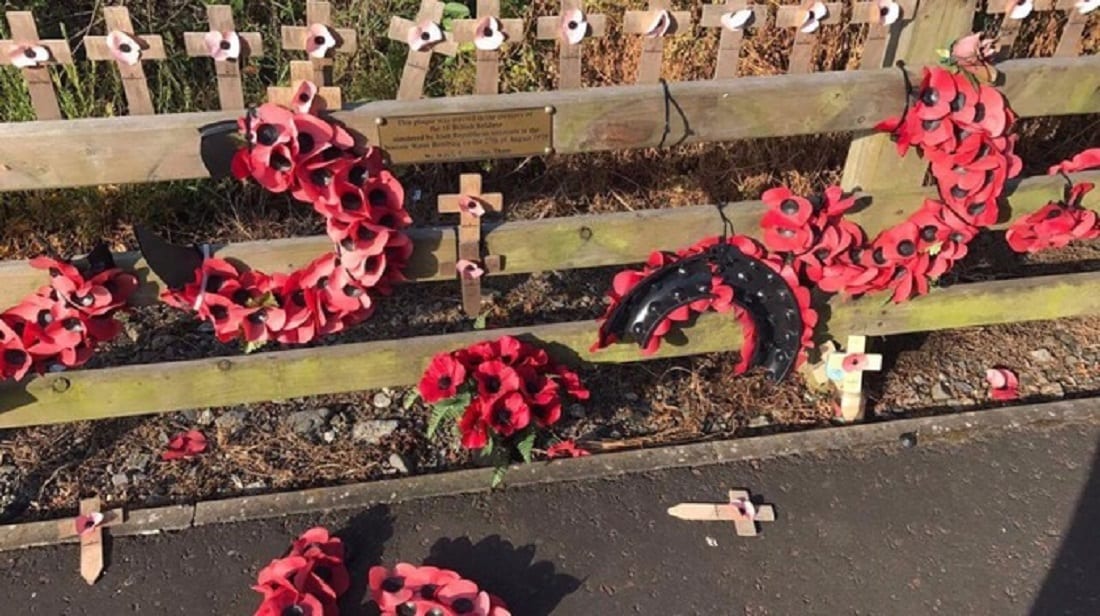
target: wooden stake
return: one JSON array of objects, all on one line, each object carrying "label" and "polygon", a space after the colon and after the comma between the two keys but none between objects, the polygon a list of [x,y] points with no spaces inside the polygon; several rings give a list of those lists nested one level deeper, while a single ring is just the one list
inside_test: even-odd
[{"label": "wooden stake", "polygon": [[340,87],[321,86],[312,80],[316,77],[315,65],[308,61],[290,61],[290,86],[268,86],[267,91],[268,102],[291,108],[295,108],[298,102],[294,99],[299,93],[303,82],[311,82],[319,86],[311,106],[310,111],[314,113],[327,110],[340,110],[342,106],[342,95]]},{"label": "wooden stake", "polygon": [[[764,26],[768,16],[767,6],[758,4],[750,6],[746,0],[726,0],[725,4],[709,4],[703,6],[701,25],[707,28],[721,28],[714,79],[729,79],[737,76],[740,53],[746,28]],[[722,20],[725,15],[734,14],[746,8],[751,9],[753,17],[740,29],[735,31],[724,26]]]},{"label": "wooden stake", "polygon": [[[491,255],[481,259],[481,218],[469,212],[463,205],[473,203],[481,206],[487,212],[500,213],[503,207],[503,196],[499,193],[482,194],[482,178],[480,174],[461,174],[459,194],[439,195],[438,200],[438,211],[442,214],[452,214],[457,213],[461,216],[458,232],[457,260],[464,260],[479,264],[486,273],[498,273],[501,269],[501,260],[499,256]],[[468,316],[475,317],[481,312],[481,298],[480,279],[462,276],[462,272],[455,272],[460,276],[464,311]]]},{"label": "wooden stake", "polygon": [[[444,39],[418,52],[410,47],[402,75],[397,95],[397,100],[415,100],[423,97],[423,91],[432,56],[437,53],[447,56],[454,56],[457,52],[457,47],[450,33],[442,32]],[[397,16],[392,17],[387,38],[407,45],[410,31],[420,25],[431,23],[439,26],[443,16],[444,4],[438,0],[422,0],[414,22]]]},{"label": "wooden stake", "polygon": [[[241,47],[240,58],[235,59],[215,60],[220,106],[224,110],[239,110],[245,107],[240,67],[241,59],[252,57],[262,57],[263,53],[261,34],[253,32],[236,33],[240,37]],[[228,33],[236,31],[231,7],[227,5],[208,5],[207,10],[210,32]],[[187,54],[191,57],[211,57],[205,41],[206,32],[185,32],[184,38]]]},{"label": "wooden stake", "polygon": [[825,358],[826,374],[830,381],[834,382],[841,394],[840,409],[840,418],[847,422],[857,421],[864,417],[866,402],[862,392],[863,373],[869,371],[880,371],[882,367],[882,355],[866,353],[866,336],[848,336],[846,349],[843,353],[837,352],[831,353]]},{"label": "wooden stake", "polygon": [[[758,536],[757,522],[774,522],[776,518],[773,506],[769,504],[751,505],[750,493],[746,490],[729,490],[729,503],[716,504],[704,503],[682,503],[669,508],[668,514],[677,518],[690,521],[733,521],[737,536]],[[748,515],[742,510],[747,502],[755,511],[754,515]]]},{"label": "wooden stake", "polygon": [[[649,84],[658,83],[661,77],[665,36],[691,33],[691,13],[687,11],[670,11],[670,0],[648,0],[648,11],[627,11],[625,15],[624,32],[646,36],[643,42],[636,81],[639,84]],[[663,11],[669,22],[666,32],[651,37],[648,32]]]},{"label": "wooden stake", "polygon": [[[563,27],[567,25],[564,21],[569,12],[578,10],[583,12],[584,6],[583,0],[561,0],[561,14],[539,17],[537,21],[537,39],[542,40],[557,40],[559,47],[559,77],[558,90],[577,89],[582,87],[582,41],[574,45],[565,38]],[[584,38],[604,36],[606,29],[606,16],[601,14],[584,14],[587,30],[584,34]]]},{"label": "wooden stake", "polygon": [[[123,523],[125,515],[123,509],[115,509],[103,513],[103,521],[92,530],[86,533],[82,534],[76,526],[77,519],[62,520],[59,524],[59,538],[63,539],[79,536],[80,540],[80,569],[82,578],[90,585],[94,584],[103,572],[105,565],[105,557],[103,541],[104,529]],[[98,497],[80,500],[80,516],[86,516],[101,512],[101,503]]]},{"label": "wooden stake", "polygon": [[[454,40],[458,43],[473,43],[478,35],[478,24],[484,19],[490,17],[497,18],[506,41],[522,40],[524,27],[523,19],[500,19],[500,0],[477,0],[477,19],[454,20]],[[499,90],[499,50],[480,50],[476,51],[476,75],[475,94],[497,94]]]},{"label": "wooden stake", "polygon": [[332,85],[332,76],[331,71],[333,63],[332,53],[354,53],[357,48],[357,32],[353,29],[333,28],[330,1],[308,0],[306,15],[307,26],[281,26],[282,47],[286,50],[306,51],[309,45],[310,27],[317,25],[325,26],[337,42],[325,58],[310,58],[314,73],[310,80],[319,87]]},{"label": "wooden stake", "polygon": [[1067,21],[1063,29],[1054,57],[1075,57],[1081,54],[1081,42],[1085,27],[1090,18],[1090,14],[1083,14],[1074,8],[1075,0],[1059,0],[1056,8],[1067,11]]},{"label": "wooden stake", "polygon": [[[66,40],[40,40],[32,11],[8,11],[6,16],[13,39],[0,41],[0,61],[11,64],[10,56],[16,47],[42,46],[48,50],[49,56],[47,64],[73,64],[71,50]],[[31,97],[37,120],[57,120],[62,118],[52,78],[47,66],[40,64],[33,67],[22,68],[21,71]]]},{"label": "wooden stake", "polygon": [[[140,35],[135,33],[128,10],[121,6],[111,6],[103,8],[107,32],[118,31],[131,36],[141,47],[140,60],[131,66],[116,61],[122,78],[127,102],[129,115],[150,115],[155,113],[143,65],[145,60],[165,60],[166,56],[162,38],[158,35]],[[88,59],[95,61],[115,61],[107,42],[107,36],[87,36],[83,39]]]},{"label": "wooden stake", "polygon": [[813,63],[813,55],[817,38],[823,25],[839,22],[844,7],[843,3],[824,3],[826,10],[826,16],[820,20],[821,25],[813,32],[808,33],[802,31],[806,18],[806,14],[813,3],[809,0],[801,5],[785,5],[778,8],[776,26],[782,28],[796,28],[793,45],[790,53],[788,70],[788,74],[802,74],[811,72]]}]

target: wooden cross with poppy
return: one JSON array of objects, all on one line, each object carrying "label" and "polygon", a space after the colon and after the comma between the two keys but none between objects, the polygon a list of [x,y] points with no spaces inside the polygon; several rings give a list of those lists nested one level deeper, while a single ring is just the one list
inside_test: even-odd
[{"label": "wooden cross with poppy", "polygon": [[860,65],[861,69],[879,69],[893,64],[888,59],[891,39],[899,33],[903,24],[913,19],[917,5],[916,0],[871,0],[866,2],[857,1],[853,6],[850,23],[855,24],[869,23],[867,36],[864,41]]},{"label": "wooden cross with poppy", "polygon": [[8,11],[6,17],[11,33],[11,40],[0,41],[0,61],[20,68],[30,96],[37,120],[56,120],[62,118],[48,64],[72,64],[73,60],[68,42],[64,39],[54,40],[41,40],[31,11]]},{"label": "wooden cross with poppy", "polygon": [[263,57],[262,36],[255,32],[238,33],[235,28],[232,8],[227,5],[207,5],[207,12],[209,27],[209,32],[184,32],[184,40],[187,53],[189,57],[208,57],[213,59],[217,76],[220,107],[224,110],[239,110],[245,107],[240,65],[242,58],[253,57]]},{"label": "wooden cross with poppy", "polygon": [[624,31],[633,34],[639,34],[644,36],[636,81],[639,84],[653,84],[658,82],[661,77],[665,36],[691,32],[691,13],[687,11],[671,11],[669,0],[648,0],[648,11],[627,11],[625,15]]},{"label": "wooden cross with poppy", "polygon": [[306,18],[307,26],[281,26],[282,49],[306,51],[310,57],[314,75],[309,79],[320,87],[330,85],[332,81],[331,71],[333,63],[332,53],[354,53],[357,47],[357,32],[353,29],[332,28],[331,2],[319,0],[308,0],[306,10]]},{"label": "wooden cross with poppy", "polygon": [[775,522],[775,508],[770,504],[757,504],[753,502],[748,490],[729,490],[729,503],[716,504],[712,503],[682,503],[669,508],[667,514],[680,519],[694,521],[734,521],[735,533],[739,536],[757,536],[759,532],[757,522]]},{"label": "wooden cross with poppy", "polygon": [[495,94],[499,92],[499,47],[505,41],[522,39],[524,23],[522,19],[500,19],[500,0],[477,0],[477,19],[463,19],[453,21],[454,39],[457,43],[474,43],[476,50],[476,71],[475,94]]},{"label": "wooden cross with poppy", "polygon": [[80,542],[80,570],[82,578],[90,585],[94,584],[102,573],[105,566],[103,532],[107,528],[124,522],[125,515],[123,509],[116,509],[105,512],[101,511],[101,503],[98,497],[81,500],[78,518],[59,521],[59,539],[78,537]]},{"label": "wooden cross with poppy", "polygon": [[128,10],[121,6],[103,7],[107,36],[86,36],[83,40],[88,59],[95,61],[114,60],[118,66],[122,80],[127,101],[128,113],[132,115],[150,115],[155,113],[143,65],[145,60],[165,60],[166,56],[162,37],[158,35],[141,35],[134,33],[134,29]]},{"label": "wooden cross with poppy", "polygon": [[440,24],[444,13],[444,3],[437,0],[422,0],[414,21],[410,21],[398,16],[392,16],[388,33],[388,39],[407,44],[409,49],[396,98],[398,100],[415,100],[422,97],[427,74],[433,54],[438,53],[449,57],[457,54],[457,45],[450,34],[443,31]]},{"label": "wooden cross with poppy", "polygon": [[728,79],[736,77],[745,28],[763,25],[768,17],[767,5],[749,5],[747,0],[727,0],[722,4],[709,4],[703,6],[701,25],[707,28],[721,28],[714,79]]},{"label": "wooden cross with poppy", "polygon": [[316,112],[327,110],[339,110],[342,106],[342,94],[340,88],[331,86],[320,86],[313,81],[316,75],[315,67],[310,61],[290,61],[290,86],[268,86],[267,91],[268,102],[291,108],[301,113]]},{"label": "wooden cross with poppy", "polygon": [[815,0],[806,0],[800,5],[785,5],[778,7],[776,26],[780,28],[796,28],[793,44],[789,57],[788,74],[801,74],[811,72],[815,45],[821,25],[827,22],[837,22],[844,8],[843,3],[836,2],[828,3]]},{"label": "wooden cross with poppy", "polygon": [[438,209],[441,214],[459,214],[457,257],[454,269],[461,281],[463,308],[467,316],[475,317],[481,312],[481,297],[480,278],[485,272],[496,273],[502,270],[502,260],[498,255],[481,256],[481,218],[487,212],[500,213],[503,208],[503,196],[499,193],[483,194],[482,189],[482,176],[478,174],[461,174],[459,194],[439,195],[438,200]]},{"label": "wooden cross with poppy", "polygon": [[880,371],[882,367],[882,355],[866,353],[866,336],[848,336],[845,352],[830,352],[825,361],[826,377],[835,384],[840,391],[841,397],[839,412],[841,419],[848,422],[855,421],[863,417],[866,402],[862,393],[863,373],[869,371]]},{"label": "wooden cross with poppy", "polygon": [[588,37],[603,37],[606,29],[606,17],[601,14],[586,15],[583,10],[583,0],[561,0],[560,15],[540,16],[537,21],[537,39],[542,40],[557,40],[559,47],[559,78],[558,89],[577,89],[582,87],[582,41]]}]

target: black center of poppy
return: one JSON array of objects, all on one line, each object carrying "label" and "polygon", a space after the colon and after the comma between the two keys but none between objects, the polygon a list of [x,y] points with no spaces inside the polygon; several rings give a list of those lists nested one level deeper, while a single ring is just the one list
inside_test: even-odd
[{"label": "black center of poppy", "polygon": [[384,215],[378,220],[378,224],[385,227],[390,228],[394,228],[397,226],[395,216],[392,212]]},{"label": "black center of poppy", "polygon": [[494,412],[494,418],[497,425],[506,426],[511,426],[512,414],[507,408],[501,408]]},{"label": "black center of poppy", "polygon": [[986,111],[983,103],[979,102],[975,104],[974,118],[974,122],[980,122],[984,119]]},{"label": "black center of poppy", "polygon": [[889,13],[889,8],[887,7],[880,7],[879,11],[881,17],[886,17]]},{"label": "black center of poppy", "polygon": [[299,132],[297,140],[298,140],[299,150],[303,154],[311,152],[314,148],[316,144],[314,137],[310,133],[304,132]]},{"label": "black center of poppy", "polygon": [[962,91],[958,91],[956,95],[950,104],[950,108],[952,112],[957,112],[961,110],[965,105],[966,101],[966,96]]},{"label": "black center of poppy", "polygon": [[416,605],[412,602],[407,602],[402,604],[397,607],[396,614],[399,616],[417,616],[417,609]]},{"label": "black center of poppy", "polygon": [[346,296],[355,298],[361,296],[364,291],[359,287],[350,284],[343,287],[342,291]]},{"label": "black center of poppy", "polygon": [[455,613],[462,614],[468,613],[474,611],[474,605],[473,601],[464,597],[458,599],[453,602],[451,607]]},{"label": "black center of poppy", "polygon": [[385,191],[379,188],[370,190],[367,196],[369,203],[373,206],[380,207],[386,204],[387,200],[387,196]]},{"label": "black center of poppy", "polygon": [[319,35],[314,37],[314,44],[320,46],[325,45],[326,41],[324,36]]},{"label": "black center of poppy", "polygon": [[304,616],[305,614],[304,608],[301,606],[296,604],[285,607],[282,611],[280,616]]},{"label": "black center of poppy", "polygon": [[972,215],[977,215],[983,212],[986,206],[985,202],[971,204],[967,209],[968,213]]},{"label": "black center of poppy", "polygon": [[94,305],[94,298],[90,295],[86,295],[84,296],[75,298],[75,303],[83,307],[88,307]]},{"label": "black center of poppy", "polygon": [[317,281],[316,286],[317,288],[321,288],[326,287],[329,280],[328,276],[323,276]]},{"label": "black center of poppy", "polygon": [[1053,208],[1047,213],[1046,218],[1047,220],[1051,220],[1059,217],[1063,215],[1064,211],[1060,208]]},{"label": "black center of poppy", "polygon": [[241,305],[245,305],[251,298],[251,297],[247,289],[241,288],[234,292],[232,299],[235,303]]},{"label": "black center of poppy", "polygon": [[350,237],[345,237],[340,243],[341,248],[347,251],[350,251],[354,249],[355,245],[354,240]]},{"label": "black center of poppy", "polygon": [[830,253],[829,249],[825,248],[820,248],[814,251],[814,255],[819,261],[823,261],[828,258]]},{"label": "black center of poppy", "polygon": [[54,319],[52,315],[49,310],[44,310],[39,311],[36,320],[37,324],[41,327],[45,327],[52,323]]},{"label": "black center of poppy", "polygon": [[916,250],[915,242],[907,239],[899,243],[897,247],[897,250],[900,255],[908,257],[914,254]]},{"label": "black center of poppy", "polygon": [[312,171],[310,175],[310,179],[313,184],[320,187],[327,187],[332,183],[333,175],[329,169],[325,168],[321,168]]},{"label": "black center of poppy", "polygon": [[259,310],[254,312],[247,317],[250,322],[254,324],[259,325],[264,323],[268,320],[268,316],[266,310]]},{"label": "black center of poppy", "polygon": [[780,206],[781,212],[786,215],[793,215],[797,213],[799,209],[798,203],[791,199],[787,199],[782,202]]},{"label": "black center of poppy", "polygon": [[332,580],[332,571],[330,567],[326,566],[316,566],[313,570],[314,574],[327,584],[331,586]]},{"label": "black center of poppy", "polygon": [[574,20],[570,20],[567,24],[568,29],[572,30],[577,28],[580,24],[578,22]]},{"label": "black center of poppy", "polygon": [[443,612],[442,608],[437,607],[433,607],[432,609],[427,612],[425,616],[444,616],[444,612]]},{"label": "black center of poppy", "polygon": [[223,50],[229,50],[232,46],[232,44],[227,40],[222,40],[219,45],[219,47]]},{"label": "black center of poppy", "polygon": [[921,102],[927,106],[933,106],[939,101],[939,92],[933,88],[927,88],[921,92]]},{"label": "black center of poppy", "polygon": [[279,136],[279,130],[275,125],[266,123],[260,125],[256,130],[257,142],[265,146],[270,146],[275,144]]},{"label": "black center of poppy", "polygon": [[385,579],[382,583],[381,587],[384,592],[395,593],[404,588],[405,580],[403,577],[396,576],[392,576]]},{"label": "black center of poppy", "polygon": [[953,242],[958,243],[962,243],[965,239],[964,235],[960,232],[957,231],[950,234],[949,239]]},{"label": "black center of poppy", "polygon": [[226,307],[219,305],[214,305],[210,310],[212,316],[214,317],[215,321],[221,321],[228,317],[228,311]]},{"label": "black center of poppy", "polygon": [[859,248],[851,248],[848,253],[849,259],[855,264],[859,264],[862,258],[863,254],[863,250]]},{"label": "black center of poppy", "polygon": [[528,394],[532,395],[536,394],[541,390],[541,386],[540,382],[536,379],[533,379],[525,381],[525,388]]},{"label": "black center of poppy", "polygon": [[984,157],[990,153],[990,149],[988,145],[983,143],[980,147],[978,151],[978,157]]},{"label": "black center of poppy", "polygon": [[300,102],[304,103],[310,100],[310,95],[305,92],[301,92],[303,93],[299,94],[298,98]]},{"label": "black center of poppy", "polygon": [[442,375],[437,381],[437,385],[439,389],[444,390],[449,390],[453,383],[453,378],[449,375]]},{"label": "black center of poppy", "polygon": [[224,281],[224,280],[221,276],[213,275],[209,275],[205,284],[204,290],[209,293],[216,293],[221,287]]},{"label": "black center of poppy", "polygon": [[62,326],[68,331],[74,332],[75,331],[83,331],[83,325],[80,319],[75,317],[70,317],[62,320]]},{"label": "black center of poppy", "polygon": [[420,36],[421,40],[428,41],[431,37],[430,33],[426,32],[422,32]]},{"label": "black center of poppy", "polygon": [[361,187],[367,179],[368,170],[363,165],[355,165],[348,170],[348,182]]},{"label": "black center of poppy", "polygon": [[483,31],[483,36],[488,37],[489,37],[493,36],[494,32],[492,28],[490,27],[486,27]]},{"label": "black center of poppy", "polygon": [[123,43],[119,45],[119,50],[124,53],[129,53],[132,51],[132,47],[127,43]]},{"label": "black center of poppy", "polygon": [[965,197],[968,193],[968,191],[958,186],[953,186],[950,192],[952,196],[958,199]]},{"label": "black center of poppy", "polygon": [[357,236],[360,241],[370,241],[374,239],[377,235],[374,231],[369,228],[364,226],[360,226],[357,231]]},{"label": "black center of poppy", "polygon": [[874,262],[878,265],[883,265],[886,263],[886,259],[882,247],[875,249],[872,255]]},{"label": "black center of poppy", "polygon": [[327,161],[331,161],[336,159],[341,156],[342,152],[339,148],[333,147],[328,147],[322,151],[321,156],[322,160]]},{"label": "black center of poppy", "polygon": [[483,381],[484,386],[486,390],[490,393],[496,393],[500,390],[501,383],[498,377],[494,376],[487,376]]},{"label": "black center of poppy", "polygon": [[18,349],[9,349],[4,352],[3,357],[5,364],[12,365],[21,365],[25,362],[27,355],[25,351]]},{"label": "black center of poppy", "polygon": [[353,192],[349,191],[342,194],[341,197],[341,204],[344,210],[351,211],[359,210],[363,204],[361,196],[359,192]]},{"label": "black center of poppy", "polygon": [[270,158],[271,167],[275,170],[281,172],[286,172],[292,169],[292,161],[280,153],[275,153]]},{"label": "black center of poppy", "polygon": [[51,266],[48,270],[49,275],[52,277],[57,277],[61,275],[61,271],[57,268]]},{"label": "black center of poppy", "polygon": [[304,307],[306,305],[304,291],[300,289],[298,289],[291,294],[290,299],[292,303],[298,306]]},{"label": "black center of poppy", "polygon": [[921,229],[920,233],[921,239],[927,242],[930,242],[935,240],[938,230],[936,226],[932,225],[926,225]]},{"label": "black center of poppy", "polygon": [[36,55],[34,50],[32,48],[28,48],[24,50],[24,52],[25,57],[34,59]]},{"label": "black center of poppy", "polygon": [[935,120],[926,120],[922,121],[922,128],[927,131],[936,130],[940,125],[942,121],[937,119]]}]

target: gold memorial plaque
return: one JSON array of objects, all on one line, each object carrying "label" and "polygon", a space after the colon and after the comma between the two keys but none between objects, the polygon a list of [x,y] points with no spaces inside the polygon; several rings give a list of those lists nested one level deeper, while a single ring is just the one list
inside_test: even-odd
[{"label": "gold memorial plaque", "polygon": [[378,127],[379,145],[394,164],[475,160],[542,155],[553,151],[552,130],[553,110],[541,107],[528,109],[460,113],[402,117],[385,117]]}]

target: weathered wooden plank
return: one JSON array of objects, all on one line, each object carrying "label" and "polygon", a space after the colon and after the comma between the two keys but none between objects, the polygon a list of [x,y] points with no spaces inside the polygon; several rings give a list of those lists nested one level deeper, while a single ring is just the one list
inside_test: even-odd
[{"label": "weathered wooden plank", "polygon": [[[714,206],[696,206],[609,214],[576,216],[484,225],[485,254],[503,256],[507,274],[618,265],[644,261],[653,250],[682,248],[705,236],[719,234],[723,230]],[[217,256],[236,260],[267,273],[300,268],[332,248],[326,235],[270,241],[247,242],[213,247]],[[456,239],[454,227],[413,229],[410,233],[416,246],[407,274],[411,280],[452,280]],[[881,194],[869,202],[869,206],[848,216],[873,235],[901,221],[921,206],[923,198],[935,196],[934,188],[915,191]],[[1063,179],[1056,176],[1041,176],[1025,179],[1012,187],[1008,198],[1012,218],[1035,211],[1062,194]],[[43,272],[30,268],[25,261],[0,261],[0,306],[10,306],[45,283]],[[155,302],[161,286],[136,252],[115,255],[118,265],[136,272],[143,283],[133,301],[134,305],[147,305]],[[737,232],[759,237],[759,221],[765,208],[758,200],[727,204],[725,210]],[[1072,175],[1075,180],[1100,183],[1100,170]],[[1084,206],[1100,210],[1100,193],[1094,192],[1086,196]],[[500,201],[491,196],[486,201],[489,211],[500,211]],[[654,236],[652,229],[661,229],[660,236]],[[1007,220],[994,228],[1006,228]]]},{"label": "weathered wooden plank", "polygon": [[[429,360],[436,353],[507,334],[525,336],[552,346],[552,353],[563,360],[614,363],[734,350],[742,343],[735,321],[726,316],[707,314],[684,332],[688,341],[685,345],[664,344],[656,355],[643,357],[634,345],[620,344],[594,354],[588,351],[597,330],[593,320],[502,330],[482,331],[264,353],[244,356],[53,374],[30,379],[24,386],[7,383],[0,388],[0,428],[5,428],[147,414],[199,407],[231,405],[416,383]],[[902,305],[884,306],[881,295],[848,302],[833,301],[829,323],[832,334],[852,329],[868,336],[1100,314],[1100,271],[971,284],[942,289]]]},{"label": "weathered wooden plank", "polygon": [[[684,113],[673,110],[669,135],[665,135],[665,99],[661,88],[628,86],[535,93],[466,96],[409,101],[378,101],[334,115],[354,130],[372,135],[379,117],[410,116],[460,112],[555,107],[554,148],[562,154],[649,147],[680,142],[709,142],[870,129],[883,118],[900,113],[903,105],[903,81],[897,69],[760,77],[669,84],[669,91]],[[0,124],[0,191],[187,179],[209,176],[200,159],[199,128],[237,117],[235,113],[210,112],[156,116]],[[1006,62],[998,66],[1006,75],[1005,91],[1015,110],[1023,117],[1100,112],[1100,55],[1077,58],[1048,58]],[[684,136],[685,117],[692,133]]]}]

